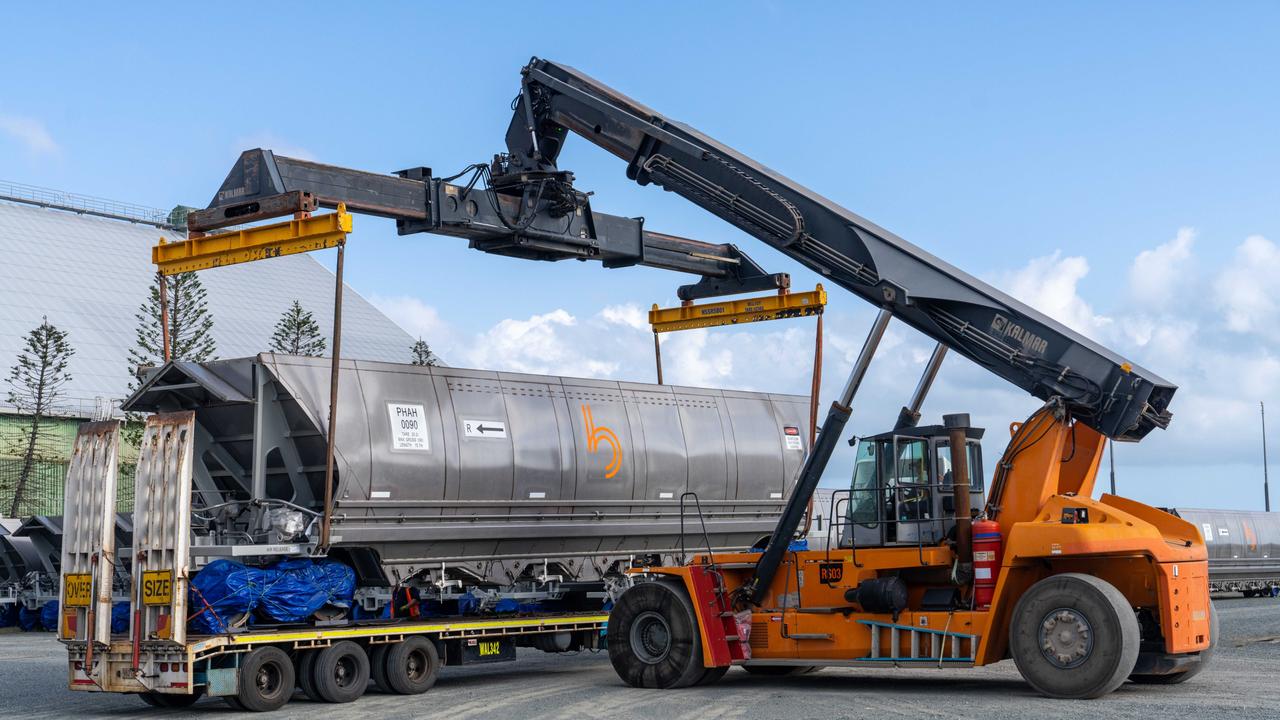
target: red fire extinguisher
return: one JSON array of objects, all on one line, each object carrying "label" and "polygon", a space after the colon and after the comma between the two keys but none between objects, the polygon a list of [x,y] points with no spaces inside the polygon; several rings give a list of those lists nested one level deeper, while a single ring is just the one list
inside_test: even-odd
[{"label": "red fire extinguisher", "polygon": [[999,524],[991,520],[983,519],[975,522],[972,527],[973,542],[975,606],[980,609],[985,609],[990,606],[998,579],[1002,560],[1002,543]]}]

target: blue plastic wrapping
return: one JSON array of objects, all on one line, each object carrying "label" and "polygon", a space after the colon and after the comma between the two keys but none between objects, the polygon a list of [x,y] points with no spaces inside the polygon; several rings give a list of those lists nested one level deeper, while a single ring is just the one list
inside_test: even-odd
[{"label": "blue plastic wrapping", "polygon": [[313,560],[301,558],[283,560],[264,572],[271,574],[261,598],[260,610],[268,617],[279,622],[297,622],[307,619],[326,605],[342,608],[350,607],[354,591],[355,575],[352,569],[341,563],[330,560]]},{"label": "blue plastic wrapping", "polygon": [[[336,560],[285,559],[268,568],[253,568],[228,560],[217,560],[205,567],[193,578],[190,605],[194,618],[188,623],[191,631],[198,634],[216,634],[228,631],[225,624],[240,614],[255,611],[275,622],[297,622],[305,620],[327,605],[343,608],[351,606],[355,583],[355,572]],[[209,612],[205,602],[214,610]]]},{"label": "blue plastic wrapping", "polygon": [[192,579],[189,601],[190,612],[193,616],[187,626],[196,634],[216,634],[225,632],[229,629],[226,624],[240,614],[253,610],[258,604],[264,585],[263,570],[249,568],[237,562],[219,558],[205,567]]},{"label": "blue plastic wrapping", "polygon": [[129,630],[130,620],[130,603],[125,601],[113,603],[111,615],[111,633],[115,634],[124,633]]},{"label": "blue plastic wrapping", "polygon": [[18,624],[21,629],[25,631],[38,631],[40,628],[40,610],[33,611],[28,609],[25,606],[19,609],[18,620]]},{"label": "blue plastic wrapping", "polygon": [[0,605],[0,627],[12,627],[18,625],[18,614],[19,610],[18,606],[15,602],[14,604],[8,604]]},{"label": "blue plastic wrapping", "polygon": [[58,628],[59,606],[59,601],[55,600],[50,600],[41,607],[39,614],[40,620],[40,624],[45,631],[54,631]]}]

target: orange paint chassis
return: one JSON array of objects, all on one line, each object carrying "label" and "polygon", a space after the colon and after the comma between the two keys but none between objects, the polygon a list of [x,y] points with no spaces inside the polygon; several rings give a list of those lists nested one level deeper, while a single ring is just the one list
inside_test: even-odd
[{"label": "orange paint chassis", "polygon": [[[1206,663],[1212,640],[1206,550],[1194,526],[1172,515],[1128,499],[1104,494],[1098,501],[1089,498],[1105,438],[1048,410],[1012,427],[1014,457],[1007,451],[991,491],[998,503],[987,510],[1000,524],[1005,548],[994,597],[989,609],[971,609],[971,587],[955,582],[951,574],[956,557],[949,541],[933,546],[832,547],[830,550],[789,552],[760,606],[753,608],[749,637],[737,638],[725,621],[732,617],[734,591],[749,581],[760,554],[700,554],[684,567],[650,567],[636,571],[643,579],[682,589],[693,605],[703,668],[740,664],[769,668],[779,675],[787,666],[984,666],[1013,656],[1031,684],[1050,696],[1092,697],[1114,689],[1125,677],[1162,683],[1193,667],[1203,652]],[[1031,677],[1040,650],[1064,672],[1074,669],[1114,640],[1112,636],[1126,635],[1108,676],[1084,689],[1056,689],[1050,681]],[[904,580],[907,603],[898,612],[866,612],[853,592],[862,582],[893,576]],[[1096,610],[1077,610],[1060,592],[1093,594],[1119,608],[1115,620]],[[959,601],[951,609],[926,609],[926,590],[955,588]],[[1029,658],[1019,657],[1012,644],[1019,627],[1030,633]],[[1047,593],[1054,577],[1069,590],[1060,590],[1058,599]],[[619,629],[611,618],[611,646]]]}]

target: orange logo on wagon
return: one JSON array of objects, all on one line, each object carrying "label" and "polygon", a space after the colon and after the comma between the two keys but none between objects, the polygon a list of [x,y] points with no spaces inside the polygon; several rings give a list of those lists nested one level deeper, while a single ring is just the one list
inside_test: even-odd
[{"label": "orange logo on wagon", "polygon": [[616,476],[621,466],[623,453],[621,445],[614,431],[608,427],[603,425],[597,426],[594,422],[593,415],[589,404],[582,404],[581,406],[587,442],[587,449],[592,455],[596,453],[602,440],[609,444],[612,452],[610,461],[605,467],[605,478],[610,479]]}]

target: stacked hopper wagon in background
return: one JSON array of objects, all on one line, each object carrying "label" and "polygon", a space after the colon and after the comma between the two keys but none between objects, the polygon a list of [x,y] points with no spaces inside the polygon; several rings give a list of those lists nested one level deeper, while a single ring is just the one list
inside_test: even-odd
[{"label": "stacked hopper wagon in background", "polygon": [[1192,523],[1201,531],[1209,556],[1209,577],[1211,590],[1217,592],[1242,592],[1248,597],[1263,595],[1274,597],[1280,596],[1280,513],[1249,511],[1177,508],[1172,510],[1174,514]]},{"label": "stacked hopper wagon in background", "polygon": [[[63,533],[63,517],[38,515],[16,523],[0,537],[0,612],[12,614],[9,608],[20,609],[33,616],[50,604],[59,601],[59,579]],[[116,601],[128,601],[128,553],[118,553],[115,565],[116,570],[112,595]],[[128,548],[132,542],[132,522],[130,514],[117,514],[115,522],[117,548]]]},{"label": "stacked hopper wagon in background", "polygon": [[[743,548],[771,531],[808,450],[809,398],[797,396],[344,360],[339,391],[330,555],[357,570],[359,602],[369,611],[382,608],[394,587],[413,587],[441,601],[467,593],[484,606],[514,592],[533,600],[572,587],[600,593],[636,557],[713,548]],[[197,564],[221,556],[257,558],[312,554],[320,539],[330,367],[327,359],[269,355],[203,363],[173,362],[152,374],[124,407],[137,412],[195,411],[192,552]],[[698,504],[686,497],[682,534],[681,503],[686,492],[696,493]]]}]

